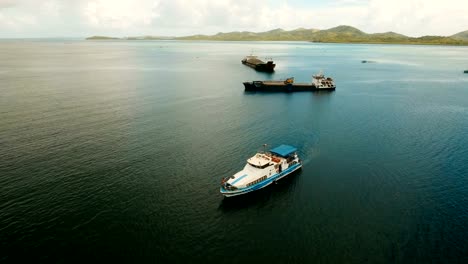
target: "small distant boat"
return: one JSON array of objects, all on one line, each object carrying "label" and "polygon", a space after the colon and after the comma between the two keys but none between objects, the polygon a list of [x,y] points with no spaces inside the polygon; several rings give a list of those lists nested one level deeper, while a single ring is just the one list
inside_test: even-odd
[{"label": "small distant boat", "polygon": [[297,150],[295,147],[287,145],[281,145],[266,152],[259,152],[247,160],[247,163],[243,169],[232,176],[224,178],[221,181],[220,193],[226,197],[236,196],[244,194],[263,188],[296,171],[302,167],[302,163],[296,152]]},{"label": "small distant boat", "polygon": [[246,91],[254,91],[277,92],[286,92],[307,91],[330,90],[335,90],[336,86],[333,79],[329,77],[325,77],[321,71],[319,74],[312,76],[312,83],[294,83],[294,77],[290,77],[283,81],[263,81],[243,82]]},{"label": "small distant boat", "polygon": [[468,70],[465,70],[464,73],[468,73]]},{"label": "small distant boat", "polygon": [[242,64],[246,65],[258,71],[269,72],[273,72],[276,65],[272,60],[267,60],[269,61],[265,62],[257,58],[259,57],[251,55],[250,56],[246,56],[241,62],[242,62]]}]

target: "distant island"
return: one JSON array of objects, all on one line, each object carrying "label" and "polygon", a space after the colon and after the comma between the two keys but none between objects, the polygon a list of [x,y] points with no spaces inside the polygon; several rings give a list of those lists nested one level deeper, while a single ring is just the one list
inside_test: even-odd
[{"label": "distant island", "polygon": [[411,37],[392,32],[368,34],[354,27],[344,25],[324,30],[299,28],[294,30],[288,31],[281,29],[277,29],[269,31],[256,33],[247,31],[239,32],[220,33],[213,35],[196,35],[180,37],[167,37],[153,36],[131,37],[120,38],[97,36],[86,38],[88,40],[200,40],[223,41],[305,41],[327,43],[358,43],[381,44],[415,44],[438,45],[468,45],[468,30],[449,36],[433,36]]},{"label": "distant island", "polygon": [[120,38],[113,37],[101,36],[94,36],[86,38],[86,40],[119,40]]},{"label": "distant island", "polygon": [[175,37],[149,36],[128,37],[120,38],[114,37],[100,36],[94,36],[86,38],[86,40],[172,40],[176,39]]}]

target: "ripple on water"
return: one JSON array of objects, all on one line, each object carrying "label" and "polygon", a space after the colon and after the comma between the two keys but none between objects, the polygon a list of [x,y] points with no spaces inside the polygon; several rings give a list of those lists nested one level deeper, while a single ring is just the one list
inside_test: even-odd
[{"label": "ripple on water", "polygon": [[[248,262],[274,259],[278,262],[463,262],[467,246],[468,197],[467,136],[467,102],[466,78],[460,76],[460,55],[467,50],[459,47],[437,47],[258,42],[215,43],[207,42],[94,42],[74,41],[69,45],[41,41],[0,44],[2,92],[0,111],[0,243],[5,252],[1,259],[16,259],[14,252],[27,252],[28,256],[63,262],[71,256],[87,257],[132,256],[132,260],[174,262],[184,260]],[[246,159],[266,144],[294,144],[304,162],[302,171],[273,185],[239,199],[223,199],[219,193],[219,179],[242,169]],[[334,93],[245,94],[241,81],[281,78],[289,75],[305,80],[321,68],[339,84]],[[279,70],[271,75],[260,74],[240,64],[239,60],[253,49],[277,59]],[[374,59],[378,63],[361,65],[362,58]],[[446,66],[443,70],[434,68],[434,60]]]}]

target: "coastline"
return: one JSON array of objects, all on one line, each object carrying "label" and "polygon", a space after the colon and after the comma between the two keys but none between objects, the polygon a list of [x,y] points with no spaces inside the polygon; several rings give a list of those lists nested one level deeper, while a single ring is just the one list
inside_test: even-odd
[{"label": "coastline", "polygon": [[374,33],[367,33],[351,26],[342,25],[332,28],[323,30],[302,28],[287,31],[280,28],[268,31],[262,32],[237,31],[224,33],[220,32],[213,35],[206,35],[198,34],[186,36],[165,36],[151,35],[118,37],[113,37],[97,35],[86,38],[86,40],[178,40],[201,41],[296,41],[300,41],[318,43],[332,43],[355,44],[388,44],[411,45],[437,45],[460,46],[468,46],[468,31],[461,32],[448,36],[432,35],[428,35],[417,37],[408,36],[394,32]]},{"label": "coastline", "polygon": [[176,38],[150,38],[146,39],[134,38],[118,38],[110,37],[101,39],[95,38],[86,38],[85,41],[195,41],[193,42],[201,41],[224,42],[259,42],[263,41],[268,42],[307,42],[317,44],[363,44],[386,45],[411,45],[434,46],[455,46],[464,47],[468,46],[468,42],[460,43],[441,43],[419,42],[387,42],[371,41],[367,42],[345,41],[322,41],[300,40],[286,40],[282,39],[274,40],[240,40],[228,39],[224,40],[216,39],[198,39]]}]

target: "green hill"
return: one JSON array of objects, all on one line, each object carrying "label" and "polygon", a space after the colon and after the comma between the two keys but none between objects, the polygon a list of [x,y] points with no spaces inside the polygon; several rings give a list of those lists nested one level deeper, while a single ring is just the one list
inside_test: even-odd
[{"label": "green hill", "polygon": [[119,38],[115,37],[99,36],[94,36],[86,38],[86,40],[165,40],[174,39],[174,37],[170,37],[152,36],[147,36],[129,37]]},{"label": "green hill", "polygon": [[468,30],[466,31],[460,32],[451,36],[451,38],[460,39],[460,40],[464,40],[468,41]]},{"label": "green hill", "polygon": [[[164,39],[187,40],[202,40],[225,41],[305,41],[331,43],[365,43],[398,44],[420,44],[443,45],[468,45],[468,30],[451,36],[426,36],[415,38],[392,32],[368,34],[356,28],[349,26],[342,25],[336,27],[324,30],[299,28],[294,30],[288,31],[279,28],[272,30],[258,33],[246,31],[239,31],[224,33],[221,32],[214,35],[197,35],[181,37],[162,37],[156,36],[133,37],[121,38],[124,40],[159,40]],[[99,40],[104,39],[117,39],[108,37],[94,36],[86,39]]]},{"label": "green hill", "polygon": [[88,40],[118,40],[119,38],[112,37],[102,36],[92,36],[85,39]]},{"label": "green hill", "polygon": [[257,33],[245,31],[241,32],[218,33],[214,35],[210,36],[204,35],[198,35],[183,37],[175,38],[181,40],[207,40],[230,41],[254,41],[258,40],[273,41],[277,40],[290,41],[305,41],[310,40],[311,35],[319,30],[313,29],[305,29],[301,28],[295,30],[287,31],[280,29],[276,29],[269,31]]},{"label": "green hill", "polygon": [[304,29],[302,28],[290,31],[279,29],[259,33],[247,32],[241,32],[219,33],[213,36],[199,35],[176,38],[182,40],[216,40],[243,41],[247,40],[258,41],[306,41],[330,43],[371,43],[410,44],[429,44],[452,45],[468,45],[468,39],[463,38],[468,32],[462,32],[451,37],[437,36],[426,36],[415,38],[392,32],[368,34],[356,28],[349,26],[342,25],[336,27],[324,30],[310,29]]}]

